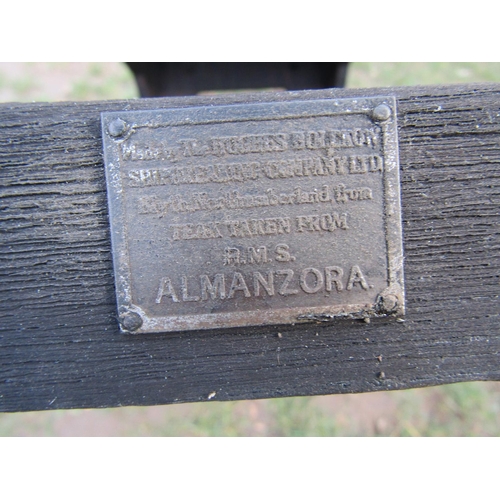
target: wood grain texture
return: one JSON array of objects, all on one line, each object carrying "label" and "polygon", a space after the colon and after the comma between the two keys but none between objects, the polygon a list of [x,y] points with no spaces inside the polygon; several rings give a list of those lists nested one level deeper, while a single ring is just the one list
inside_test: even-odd
[{"label": "wood grain texture", "polygon": [[[500,302],[500,85],[486,84],[471,86],[427,87],[358,90],[334,90],[204,97],[148,99],[114,102],[0,105],[1,240],[0,245],[0,412],[65,408],[147,405],[206,400],[215,391],[212,401],[400,389],[471,380],[500,380]],[[363,96],[394,95],[398,103],[407,311],[405,323],[387,319],[372,320],[370,324],[353,320],[339,320],[333,323],[132,336],[118,333],[100,126],[100,112],[264,101]]]}]

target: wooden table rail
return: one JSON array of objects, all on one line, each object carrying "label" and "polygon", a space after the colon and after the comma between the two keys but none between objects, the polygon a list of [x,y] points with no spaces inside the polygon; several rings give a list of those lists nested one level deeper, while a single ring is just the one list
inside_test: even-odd
[{"label": "wooden table rail", "polygon": [[[403,389],[472,380],[500,380],[500,226],[500,84],[477,84],[462,86],[324,90],[74,103],[0,104],[1,239],[0,244],[0,411],[8,412],[65,408],[105,407],[360,392]],[[394,96],[397,100],[406,298],[405,321],[378,317],[369,322],[345,319],[332,322],[124,336],[118,330],[100,120],[101,111],[177,108],[205,105],[353,97]]]}]

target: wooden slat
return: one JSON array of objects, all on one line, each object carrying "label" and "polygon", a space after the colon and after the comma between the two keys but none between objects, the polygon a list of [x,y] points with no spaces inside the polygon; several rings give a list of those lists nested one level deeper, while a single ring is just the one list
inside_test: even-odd
[{"label": "wooden slat", "polygon": [[[5,104],[0,106],[1,223],[0,262],[0,411],[21,411],[62,408],[146,405],[205,400],[215,391],[212,401],[399,389],[471,380],[500,380],[500,302],[500,85],[463,86],[320,91],[82,103],[30,104]],[[210,104],[361,96],[366,95],[393,95],[397,97],[402,191],[407,309],[405,323],[383,318],[367,323],[341,319],[334,323],[134,336],[120,335],[117,326],[100,126],[100,111],[149,109]]]}]

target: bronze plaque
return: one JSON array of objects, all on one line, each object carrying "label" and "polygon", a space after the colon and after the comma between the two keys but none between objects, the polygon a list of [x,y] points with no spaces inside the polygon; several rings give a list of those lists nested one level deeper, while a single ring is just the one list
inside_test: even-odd
[{"label": "bronze plaque", "polygon": [[401,213],[395,100],[391,96],[353,99],[332,99],[102,113],[102,126],[118,309],[122,332],[142,333],[333,320],[340,317],[359,318],[404,314]]}]

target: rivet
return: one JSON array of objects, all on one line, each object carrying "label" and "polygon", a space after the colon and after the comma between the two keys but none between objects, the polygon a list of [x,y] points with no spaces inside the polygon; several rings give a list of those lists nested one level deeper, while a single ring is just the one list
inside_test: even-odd
[{"label": "rivet", "polygon": [[138,329],[142,326],[143,322],[141,316],[135,312],[129,311],[120,316],[120,322],[124,329],[128,331],[134,331]]},{"label": "rivet", "polygon": [[119,118],[118,118],[109,123],[108,128],[108,133],[113,137],[119,137],[123,135],[127,128],[127,123],[123,120]]},{"label": "rivet", "polygon": [[390,118],[391,114],[391,110],[390,107],[385,104],[381,104],[374,108],[374,109],[372,113],[373,118],[376,120],[380,121],[384,121]]},{"label": "rivet", "polygon": [[392,294],[386,294],[378,296],[377,304],[378,308],[381,313],[385,314],[393,312],[397,309],[398,305],[398,299],[396,295]]}]

